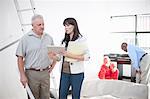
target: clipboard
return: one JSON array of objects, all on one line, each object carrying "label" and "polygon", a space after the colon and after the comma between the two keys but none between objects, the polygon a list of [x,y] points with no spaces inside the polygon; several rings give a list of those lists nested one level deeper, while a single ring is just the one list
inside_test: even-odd
[{"label": "clipboard", "polygon": [[[86,42],[82,42],[78,43],[79,42],[70,41],[67,48],[67,51],[75,55],[81,55],[85,53],[85,52],[88,48]],[[71,58],[65,57],[65,61],[73,62],[78,60],[75,59],[73,59]]]},{"label": "clipboard", "polygon": [[47,46],[48,52],[51,51],[57,53],[59,53],[63,50],[65,50],[65,47],[63,46],[59,46],[49,45]]}]

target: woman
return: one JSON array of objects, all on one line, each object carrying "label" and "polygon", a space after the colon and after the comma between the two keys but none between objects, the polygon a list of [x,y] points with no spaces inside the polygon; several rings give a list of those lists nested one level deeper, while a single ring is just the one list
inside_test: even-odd
[{"label": "woman", "polygon": [[108,56],[104,56],[104,61],[103,59],[104,63],[102,65],[100,70],[98,76],[100,79],[113,79],[117,80],[119,75],[119,70],[117,69],[117,65],[116,67],[113,63],[112,64],[110,58]]},{"label": "woman", "polygon": [[64,38],[62,42],[63,45],[65,45],[65,50],[60,53],[63,57],[61,72],[60,84],[59,89],[59,99],[67,99],[68,92],[71,85],[72,95],[72,99],[80,99],[80,93],[82,84],[84,77],[84,61],[90,60],[89,59],[89,51],[86,44],[86,39],[80,34],[77,22],[76,21],[74,18],[66,18],[63,23],[63,24],[65,27],[65,34]]}]

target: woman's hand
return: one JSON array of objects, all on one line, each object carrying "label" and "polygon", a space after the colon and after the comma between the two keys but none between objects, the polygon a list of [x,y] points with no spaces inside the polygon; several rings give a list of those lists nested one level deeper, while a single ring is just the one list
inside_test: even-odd
[{"label": "woman's hand", "polygon": [[59,54],[66,57],[68,56],[68,52],[64,50],[61,50]]},{"label": "woman's hand", "polygon": [[78,55],[76,55],[64,50],[62,50],[59,54],[66,57],[74,59],[78,61],[84,61],[84,54]]}]

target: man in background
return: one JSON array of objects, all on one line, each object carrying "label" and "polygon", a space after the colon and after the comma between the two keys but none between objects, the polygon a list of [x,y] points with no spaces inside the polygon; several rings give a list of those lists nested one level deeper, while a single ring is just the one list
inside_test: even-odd
[{"label": "man in background", "polygon": [[150,82],[150,55],[147,54],[149,53],[147,53],[142,49],[133,45],[128,44],[125,42],[124,41],[121,45],[121,49],[125,51],[126,52],[128,52],[128,54],[131,60],[131,64],[136,70],[136,83],[147,84]]}]

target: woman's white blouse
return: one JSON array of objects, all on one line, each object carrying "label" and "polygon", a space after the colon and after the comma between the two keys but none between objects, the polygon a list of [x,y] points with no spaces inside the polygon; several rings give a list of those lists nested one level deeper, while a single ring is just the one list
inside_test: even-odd
[{"label": "woman's white blouse", "polygon": [[[67,51],[71,53],[76,55],[80,55],[83,54],[84,56],[84,61],[83,61],[81,61],[69,58],[65,58],[65,62],[66,61],[70,62],[70,68],[71,74],[83,73],[84,71],[84,62],[85,61],[87,61],[90,59],[89,49],[88,48],[86,40],[84,37],[80,37],[75,41],[69,41],[67,49]],[[62,63],[60,67],[60,71],[62,67]]]}]

